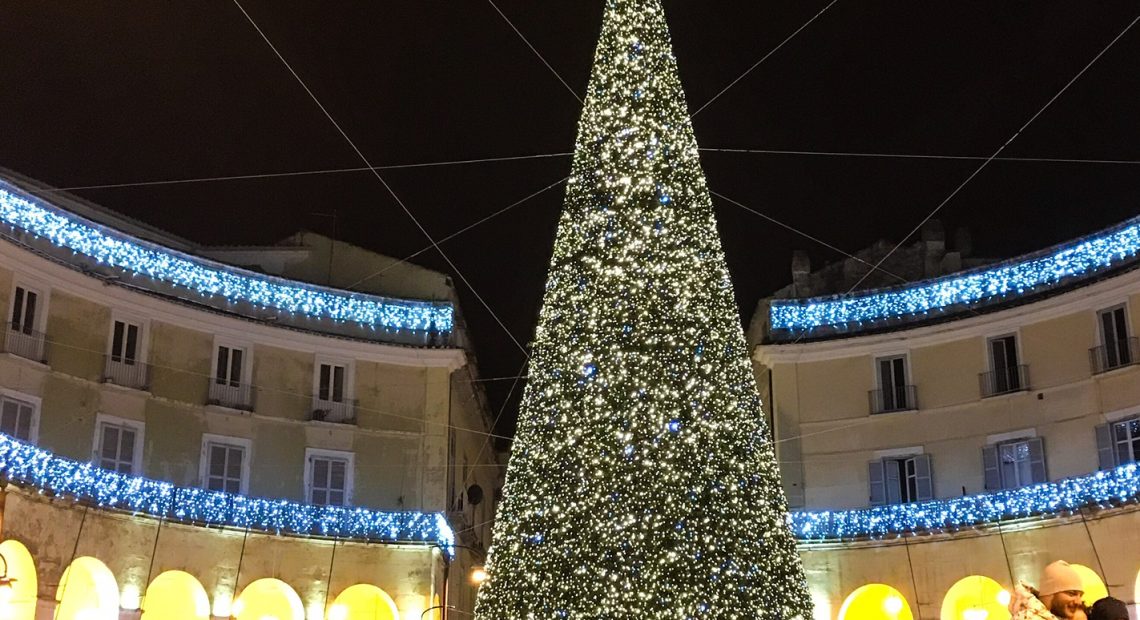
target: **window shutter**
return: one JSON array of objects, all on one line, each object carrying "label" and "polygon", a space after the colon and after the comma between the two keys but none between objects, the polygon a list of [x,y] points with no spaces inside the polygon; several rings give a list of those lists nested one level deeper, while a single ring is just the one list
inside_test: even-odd
[{"label": "window shutter", "polygon": [[1032,474],[1032,484],[1038,484],[1048,482],[1043,442],[1043,438],[1038,437],[1029,439],[1026,442],[1028,446],[1030,463]]},{"label": "window shutter", "polygon": [[885,472],[885,477],[886,499],[888,504],[897,504],[902,503],[902,499],[900,473],[899,461],[888,459],[884,459],[883,464]]},{"label": "window shutter", "polygon": [[931,459],[930,455],[923,454],[913,457],[915,465],[917,494],[916,501],[924,501],[934,499],[932,479],[932,472]]},{"label": "window shutter", "polygon": [[992,491],[1003,489],[1004,487],[1001,476],[999,454],[999,449],[997,445],[989,445],[982,448],[985,490]]},{"label": "window shutter", "polygon": [[884,474],[884,464],[882,460],[877,460],[869,462],[870,502],[871,506],[881,506],[886,504],[886,496]]},{"label": "window shutter", "polygon": [[1116,459],[1113,445],[1112,430],[1110,423],[1102,425],[1098,425],[1095,430],[1098,456],[1100,469],[1107,470],[1116,467]]}]

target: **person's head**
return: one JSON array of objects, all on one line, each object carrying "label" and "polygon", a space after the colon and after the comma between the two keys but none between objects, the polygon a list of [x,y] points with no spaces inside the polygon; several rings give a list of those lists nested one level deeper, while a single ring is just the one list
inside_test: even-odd
[{"label": "person's head", "polygon": [[1129,614],[1126,606],[1124,602],[1118,599],[1111,597],[1106,597],[1096,602],[1092,607],[1089,616],[1089,620],[1129,620]]},{"label": "person's head", "polygon": [[1039,598],[1052,614],[1063,620],[1074,620],[1079,612],[1084,619],[1083,586],[1080,576],[1067,562],[1057,561],[1050,564],[1045,568],[1038,588]]}]

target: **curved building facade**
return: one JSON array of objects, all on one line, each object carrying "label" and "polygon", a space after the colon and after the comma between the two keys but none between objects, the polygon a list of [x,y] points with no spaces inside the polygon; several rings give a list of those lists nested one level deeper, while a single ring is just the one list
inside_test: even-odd
[{"label": "curved building facade", "polygon": [[1013,260],[894,287],[833,296],[766,300],[753,323],[753,363],[771,421],[787,494],[796,512],[792,515],[820,618],[923,618],[967,620],[1008,618],[1001,601],[1017,578],[1033,583],[1044,565],[1061,558],[1088,568],[1090,598],[1107,592],[1135,606],[1140,586],[1140,471],[1140,347],[1137,336],[1140,325],[1140,221],[1132,220],[1091,236]]},{"label": "curved building facade", "polygon": [[[0,602],[15,619],[220,618],[296,620],[374,618],[408,620],[471,611],[474,591],[466,575],[482,562],[501,473],[489,436],[491,421],[450,283],[445,276],[308,233],[265,248],[214,248],[199,246],[6,172],[0,181],[0,303],[7,315],[0,357],[0,473],[3,477]],[[359,279],[370,292],[347,291]]]}]

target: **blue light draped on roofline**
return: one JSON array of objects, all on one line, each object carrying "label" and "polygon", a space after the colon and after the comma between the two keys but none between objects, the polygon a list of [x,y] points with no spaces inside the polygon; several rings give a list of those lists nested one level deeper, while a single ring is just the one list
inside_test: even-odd
[{"label": "blue light draped on roofline", "polygon": [[401,300],[326,289],[249,271],[200,258],[136,238],[88,220],[20,193],[10,185],[0,182],[0,221],[110,266],[152,278],[205,295],[218,295],[235,302],[243,302],[320,319],[353,322],[379,328],[433,332],[450,332],[453,328],[453,308],[450,303]]},{"label": "blue light draped on roofline", "polygon": [[1140,466],[1134,463],[1087,476],[1010,490],[952,499],[886,506],[858,510],[794,512],[789,515],[788,522],[795,536],[802,541],[866,538],[877,538],[908,533],[951,530],[1038,516],[1050,516],[1087,507],[1108,507],[1140,499]]},{"label": "blue light draped on roofline", "polygon": [[1135,219],[1089,237],[1052,248],[998,265],[904,286],[857,293],[797,300],[789,299],[772,301],[770,309],[771,330],[786,330],[796,333],[822,328],[830,328],[843,331],[857,330],[866,323],[906,319],[994,303],[1010,296],[1020,296],[1043,292],[1120,266],[1140,254],[1140,221]]},{"label": "blue light draped on roofline", "polygon": [[439,546],[450,557],[454,558],[455,542],[454,533],[443,514],[419,512],[383,512],[364,509],[305,504],[283,500],[273,500],[179,486],[142,477],[124,475],[89,464],[70,460],[0,433],[0,475],[17,484],[37,488],[40,492],[92,503],[101,508],[127,511],[152,517],[210,525],[243,528],[277,534],[310,535],[383,542],[433,544]]}]

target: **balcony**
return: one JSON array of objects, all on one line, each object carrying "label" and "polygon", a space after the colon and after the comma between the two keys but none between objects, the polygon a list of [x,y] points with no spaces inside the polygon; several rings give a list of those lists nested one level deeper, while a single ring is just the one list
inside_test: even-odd
[{"label": "balcony", "polygon": [[10,328],[7,332],[3,350],[14,355],[38,362],[46,363],[45,348],[45,334],[16,324],[10,324]]},{"label": "balcony", "polygon": [[103,378],[104,382],[128,388],[142,390],[149,390],[149,365],[134,359],[116,355],[105,355],[105,368]]},{"label": "balcony", "polygon": [[212,379],[209,383],[209,391],[207,404],[244,411],[253,411],[253,390],[251,384],[243,383],[235,385],[228,382],[220,382]]},{"label": "balcony", "polygon": [[1140,339],[1134,337],[1121,340],[1111,341],[1105,345],[1094,347],[1089,350],[1092,369],[1093,374],[1101,374],[1115,369],[1133,365],[1140,361]]},{"label": "balcony", "polygon": [[917,406],[916,386],[910,385],[892,387],[888,390],[878,389],[869,391],[870,410],[872,414],[878,414],[903,411],[916,410]]},{"label": "balcony", "polygon": [[347,400],[336,401],[314,398],[311,417],[311,421],[318,421],[345,424],[355,424],[355,412],[356,400]]},{"label": "balcony", "polygon": [[983,398],[1025,391],[1029,389],[1028,365],[1018,365],[979,374],[980,389]]}]

